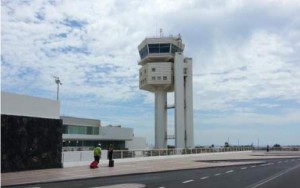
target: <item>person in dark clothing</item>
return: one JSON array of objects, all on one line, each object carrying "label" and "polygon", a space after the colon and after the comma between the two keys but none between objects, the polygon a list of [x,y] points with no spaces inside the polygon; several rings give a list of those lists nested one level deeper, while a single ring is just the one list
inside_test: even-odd
[{"label": "person in dark clothing", "polygon": [[109,161],[111,161],[113,157],[113,146],[114,145],[110,144],[108,152],[108,157]]}]

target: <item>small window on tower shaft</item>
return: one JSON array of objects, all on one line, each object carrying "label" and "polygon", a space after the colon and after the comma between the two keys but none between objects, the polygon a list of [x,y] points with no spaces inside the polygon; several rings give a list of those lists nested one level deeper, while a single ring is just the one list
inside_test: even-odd
[{"label": "small window on tower shaft", "polygon": [[155,80],[155,76],[154,77],[153,75],[152,80]]},{"label": "small window on tower shaft", "polygon": [[159,76],[158,75],[157,80],[161,80],[161,76]]},{"label": "small window on tower shaft", "polygon": [[167,80],[167,76],[163,76],[163,80]]},{"label": "small window on tower shaft", "polygon": [[184,68],[184,74],[187,74],[187,68]]},{"label": "small window on tower shaft", "polygon": [[152,72],[155,72],[156,70],[156,68],[152,68]]}]

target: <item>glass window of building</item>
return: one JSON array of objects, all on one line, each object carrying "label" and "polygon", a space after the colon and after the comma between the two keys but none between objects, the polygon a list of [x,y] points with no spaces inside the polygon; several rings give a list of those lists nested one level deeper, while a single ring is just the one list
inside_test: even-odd
[{"label": "glass window of building", "polygon": [[167,76],[163,76],[163,80],[167,80]]},{"label": "glass window of building", "polygon": [[175,54],[175,52],[180,52],[180,49],[176,46],[172,44],[171,47],[171,53]]},{"label": "glass window of building", "polygon": [[148,55],[148,46],[147,45],[144,47],[139,51],[141,59],[142,59]]},{"label": "glass window of building", "polygon": [[63,134],[77,134],[94,135],[98,135],[99,133],[99,127],[91,127],[81,126],[67,125],[63,125]]},{"label": "glass window of building", "polygon": [[157,80],[161,80],[161,76],[159,76],[158,75]]},{"label": "glass window of building", "polygon": [[87,127],[87,135],[93,135],[93,127]]},{"label": "glass window of building", "polygon": [[170,53],[170,44],[168,43],[163,43],[161,44],[148,44],[149,49],[149,53]]},{"label": "glass window of building", "polygon": [[184,74],[187,74],[187,68],[184,68]]},{"label": "glass window of building", "polygon": [[67,125],[63,125],[62,129],[63,133],[63,134],[67,134],[68,132],[68,126]]},{"label": "glass window of building", "polygon": [[155,72],[156,70],[156,68],[152,68],[152,72]]},{"label": "glass window of building", "polygon": [[170,53],[170,44],[160,44],[160,53]]},{"label": "glass window of building", "polygon": [[155,80],[155,76],[154,77],[153,75],[152,80]]},{"label": "glass window of building", "polygon": [[149,49],[149,53],[159,53],[159,44],[148,44]]},{"label": "glass window of building", "polygon": [[99,135],[99,127],[93,127],[93,134],[95,135]]}]

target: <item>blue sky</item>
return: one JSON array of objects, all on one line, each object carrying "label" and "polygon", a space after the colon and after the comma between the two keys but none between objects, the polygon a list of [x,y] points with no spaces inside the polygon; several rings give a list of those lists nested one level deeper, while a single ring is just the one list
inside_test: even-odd
[{"label": "blue sky", "polygon": [[[157,35],[159,28],[163,28],[164,36],[180,33],[186,46],[184,54],[193,58],[194,110],[195,145],[222,145],[229,140],[230,144],[250,144],[271,145],[278,143],[283,145],[300,144],[300,1],[292,0],[244,0],[215,0],[211,1],[201,0],[147,0],[143,1],[135,0],[124,1],[120,0],[104,0],[86,1],[76,0],[22,1],[1,0],[1,91],[10,92],[52,99],[56,99],[56,87],[53,76],[59,76],[63,84],[60,89],[61,115],[100,119],[103,126],[111,124],[134,128],[135,135],[145,137],[148,143],[154,143],[154,94],[138,89],[138,63],[139,57],[137,47],[144,38]],[[168,133],[174,135],[174,110],[169,110],[168,115]],[[168,96],[168,103],[172,104],[174,98],[172,92]]]}]

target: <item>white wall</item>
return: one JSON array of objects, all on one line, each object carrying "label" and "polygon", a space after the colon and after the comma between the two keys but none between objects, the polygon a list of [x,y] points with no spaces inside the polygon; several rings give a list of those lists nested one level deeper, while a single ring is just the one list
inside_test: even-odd
[{"label": "white wall", "polygon": [[16,94],[4,92],[1,91],[1,114],[12,115],[24,116],[35,117],[45,118],[56,119],[60,119],[60,103],[59,101],[42,98]]}]

